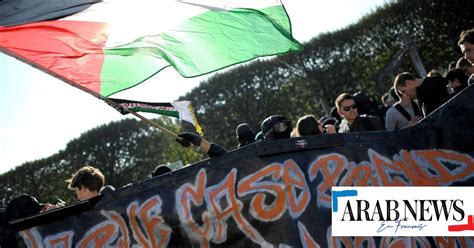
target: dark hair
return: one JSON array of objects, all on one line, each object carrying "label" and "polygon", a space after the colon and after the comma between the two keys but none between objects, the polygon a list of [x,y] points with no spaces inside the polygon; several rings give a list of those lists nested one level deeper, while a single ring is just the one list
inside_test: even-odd
[{"label": "dark hair", "polygon": [[5,210],[5,222],[9,222],[9,221],[29,216],[35,214],[39,213],[43,208],[44,204],[39,203],[36,198],[29,195],[20,195],[9,202]]},{"label": "dark hair", "polygon": [[465,71],[469,69],[468,68],[472,66],[470,62],[464,57],[463,57],[459,58],[459,59],[456,64],[456,68],[457,68],[461,69]]},{"label": "dark hair", "polygon": [[255,141],[263,140],[264,139],[262,131],[259,131],[255,136]]},{"label": "dark hair", "polygon": [[39,203],[36,198],[29,195],[20,195],[9,202],[6,207],[4,215],[4,219],[1,227],[0,228],[0,247],[16,248],[17,246],[16,234],[17,232],[14,228],[6,224],[10,221],[22,218],[27,217],[34,214],[40,213],[44,206],[44,204]]},{"label": "dark hair", "polygon": [[339,114],[338,115],[338,110],[336,106],[335,106],[331,107],[331,108],[329,116],[335,118],[337,121],[338,122],[342,121],[341,120],[341,118]]},{"label": "dark hair", "polygon": [[448,70],[450,70],[456,68],[456,65],[457,61],[454,61],[450,62],[448,66]]},{"label": "dark hair", "polygon": [[107,194],[115,190],[115,189],[116,188],[111,185],[106,185],[104,186],[103,186],[99,192],[99,194],[104,195],[102,194]]},{"label": "dark hair", "polygon": [[397,75],[394,81],[393,87],[396,89],[399,87],[397,86],[406,86],[406,81],[409,80],[414,80],[417,78],[414,75],[408,72],[404,72]]},{"label": "dark hair", "polygon": [[322,123],[322,126],[325,127],[327,125],[332,125],[337,126],[338,122],[338,120],[332,117],[330,117],[326,118]]},{"label": "dark hair", "polygon": [[381,100],[383,104],[387,104],[387,100],[388,102],[390,99],[390,94],[387,92],[386,92],[381,96]]},{"label": "dark hair", "polygon": [[86,187],[88,190],[99,192],[103,186],[105,181],[105,177],[104,176],[99,169],[95,168],[91,166],[84,166],[74,173],[70,179],[65,181],[69,183],[68,187],[71,189],[76,188],[82,189],[82,187]]},{"label": "dark hair", "polygon": [[466,30],[462,32],[461,31],[460,37],[458,43],[458,45],[462,45],[463,43],[467,42],[471,44],[474,44],[474,29],[468,29],[470,30]]},{"label": "dark hair", "polygon": [[397,91],[397,89],[396,91],[394,87],[391,87],[389,92],[392,98],[397,102],[400,100],[400,92]]},{"label": "dark hair", "polygon": [[164,165],[160,165],[156,167],[155,170],[150,173],[151,178],[152,177],[155,177],[168,173],[172,171],[168,166]]},{"label": "dark hair", "polygon": [[435,69],[433,69],[426,75],[429,77],[442,77],[442,73],[439,71]]},{"label": "dark hair", "polygon": [[300,136],[305,136],[321,134],[321,132],[318,127],[319,124],[318,121],[314,115],[306,115],[298,119],[296,126],[298,132]]},{"label": "dark hair", "polygon": [[351,94],[347,93],[343,93],[341,94],[337,97],[335,101],[335,106],[336,104],[337,109],[340,109],[340,106],[343,101],[348,100],[354,100],[354,98]]},{"label": "dark hair", "polygon": [[370,95],[364,91],[359,91],[353,94],[353,98],[358,109],[358,114],[361,115],[365,114],[368,115],[380,115],[379,112],[377,105],[376,98],[371,95]]},{"label": "dark hair", "polygon": [[465,73],[464,70],[457,68],[459,69],[453,69],[448,71],[445,77],[446,79],[450,81],[455,81],[453,80],[457,79],[461,85],[467,85],[468,77]]}]

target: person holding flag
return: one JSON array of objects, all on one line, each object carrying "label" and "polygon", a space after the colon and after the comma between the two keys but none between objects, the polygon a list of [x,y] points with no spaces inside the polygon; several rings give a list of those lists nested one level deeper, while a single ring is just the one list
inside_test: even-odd
[{"label": "person holding flag", "polygon": [[199,135],[188,132],[184,132],[177,135],[176,141],[184,147],[188,147],[192,144],[196,146],[197,146],[211,158],[217,157],[228,152],[229,151],[225,148],[217,144],[209,142],[200,136]]}]

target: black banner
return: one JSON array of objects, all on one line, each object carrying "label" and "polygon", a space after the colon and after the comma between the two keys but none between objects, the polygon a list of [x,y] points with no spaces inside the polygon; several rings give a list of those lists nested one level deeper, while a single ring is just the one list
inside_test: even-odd
[{"label": "black banner", "polygon": [[20,243],[29,247],[193,247],[388,247],[392,245],[399,247],[473,247],[474,241],[471,237],[354,237],[331,237],[331,186],[366,186],[402,186],[406,185],[427,186],[474,186],[474,89],[472,85],[414,127],[392,131],[323,135],[269,142],[261,142],[236,150],[217,158],[203,161],[175,172],[118,189],[108,194],[77,204],[16,222],[15,226],[22,230],[18,235]]}]

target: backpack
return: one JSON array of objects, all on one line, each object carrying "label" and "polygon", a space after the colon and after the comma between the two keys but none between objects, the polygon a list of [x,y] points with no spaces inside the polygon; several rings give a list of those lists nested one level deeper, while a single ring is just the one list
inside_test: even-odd
[{"label": "backpack", "polygon": [[[396,103],[393,107],[399,111],[408,121],[410,121],[412,117],[409,114],[399,103]],[[415,116],[421,116],[421,112],[417,104],[413,101],[411,101],[411,104],[414,111]]]}]

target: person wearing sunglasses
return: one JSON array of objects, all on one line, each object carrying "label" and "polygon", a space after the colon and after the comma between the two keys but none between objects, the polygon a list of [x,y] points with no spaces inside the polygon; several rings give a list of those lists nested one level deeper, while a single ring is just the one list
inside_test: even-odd
[{"label": "person wearing sunglasses", "polygon": [[346,93],[342,93],[336,98],[335,103],[337,109],[340,116],[343,118],[340,124],[338,133],[356,132],[371,131],[384,130],[384,126],[380,118],[374,116],[366,115],[359,115],[356,104],[354,98],[351,94]]}]

